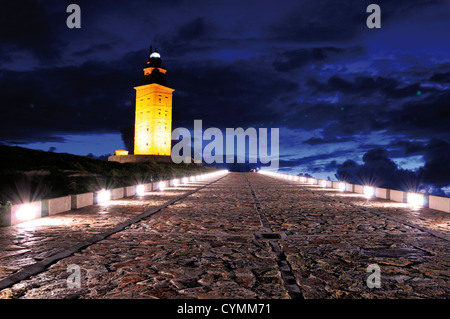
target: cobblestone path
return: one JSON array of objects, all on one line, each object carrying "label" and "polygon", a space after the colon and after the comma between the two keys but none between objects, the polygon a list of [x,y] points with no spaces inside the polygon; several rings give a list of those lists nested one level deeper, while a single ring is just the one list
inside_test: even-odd
[{"label": "cobblestone path", "polygon": [[[49,226],[22,225],[1,229],[0,278],[7,278],[20,269],[52,255],[92,236],[201,186],[206,186],[142,219],[55,262],[41,272],[0,291],[0,297],[7,298],[306,298],[449,298],[450,286],[449,229],[450,215],[427,209],[413,211],[408,207],[377,199],[368,200],[357,194],[346,194],[254,173],[230,173],[223,178],[171,189],[160,193],[150,193],[142,197],[110,202],[106,210],[108,214],[98,214],[104,207],[95,206],[45,219],[48,224],[60,220]],[[365,270],[372,264],[378,264],[381,274],[381,288],[368,288],[366,280],[372,274]],[[81,268],[80,288],[69,288],[67,267],[74,264]]]}]

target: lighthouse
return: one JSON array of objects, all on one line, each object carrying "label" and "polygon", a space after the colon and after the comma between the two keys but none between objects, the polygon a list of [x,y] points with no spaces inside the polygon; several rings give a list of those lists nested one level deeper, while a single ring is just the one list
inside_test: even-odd
[{"label": "lighthouse", "polygon": [[167,70],[162,67],[162,62],[160,53],[155,50],[150,46],[149,57],[144,69],[144,76],[141,85],[134,87],[136,91],[135,110],[134,137],[134,154],[129,156],[129,151],[125,150],[115,150],[114,156],[110,156],[107,160],[124,163],[131,162],[140,162],[171,163],[172,104],[172,94],[175,90],[168,87],[166,77]]},{"label": "lighthouse", "polygon": [[136,92],[135,127],[134,155],[154,155],[171,156],[171,151],[172,112],[172,94],[175,90],[168,87],[166,77],[167,70],[162,68],[162,64],[161,55],[150,46],[149,59],[144,70],[144,78],[141,85],[134,88]]}]

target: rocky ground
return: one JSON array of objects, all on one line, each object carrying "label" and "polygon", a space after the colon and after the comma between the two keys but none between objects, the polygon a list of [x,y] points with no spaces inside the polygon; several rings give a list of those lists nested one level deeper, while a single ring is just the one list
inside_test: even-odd
[{"label": "rocky ground", "polygon": [[[260,298],[277,299],[300,298],[450,298],[449,215],[428,209],[413,210],[406,205],[375,199],[366,200],[362,195],[341,193],[295,182],[282,180],[255,173],[232,173],[159,211],[49,266],[46,270],[0,291],[1,298]],[[142,197],[111,202],[107,207],[93,206],[0,230],[0,279],[9,277],[19,270],[31,265],[134,216],[211,182],[211,180],[158,192],[149,193]],[[381,288],[369,288],[366,281],[371,274],[366,269],[373,264],[379,265]],[[68,265],[77,265],[80,270],[80,288],[68,287]]]}]

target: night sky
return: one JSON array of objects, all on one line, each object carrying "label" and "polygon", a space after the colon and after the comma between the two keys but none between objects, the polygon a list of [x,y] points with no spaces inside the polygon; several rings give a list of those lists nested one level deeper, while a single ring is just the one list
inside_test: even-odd
[{"label": "night sky", "polygon": [[[2,144],[83,155],[91,153],[98,157],[124,147],[120,131],[134,122],[135,92],[133,87],[141,84],[150,44],[160,52],[170,88],[175,88],[173,100],[173,127],[192,128],[194,119],[202,119],[204,128],[270,127],[280,128],[280,170],[293,173],[309,173],[319,178],[334,177],[337,167],[349,159],[361,164],[365,152],[381,146],[400,169],[416,170],[428,164],[447,179],[449,166],[434,165],[436,159],[449,158],[450,149],[450,1],[361,1],[235,0],[82,1],[22,0],[2,2],[0,13],[0,105],[1,115],[0,140]],[[81,6],[81,29],[68,29],[66,8],[71,2]],[[381,6],[381,29],[368,29],[366,8],[371,2]]]}]

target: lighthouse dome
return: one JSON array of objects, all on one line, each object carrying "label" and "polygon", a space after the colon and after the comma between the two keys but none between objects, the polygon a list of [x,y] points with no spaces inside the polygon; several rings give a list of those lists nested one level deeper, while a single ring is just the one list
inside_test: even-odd
[{"label": "lighthouse dome", "polygon": [[150,54],[150,58],[161,58],[160,54],[156,51],[155,51]]}]

